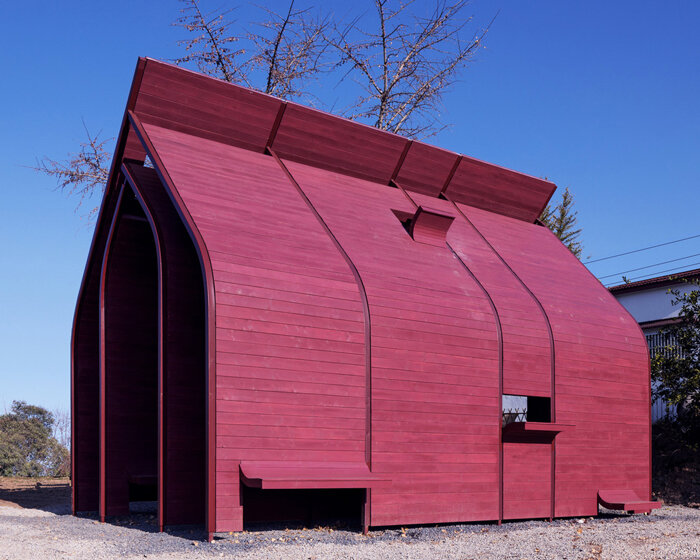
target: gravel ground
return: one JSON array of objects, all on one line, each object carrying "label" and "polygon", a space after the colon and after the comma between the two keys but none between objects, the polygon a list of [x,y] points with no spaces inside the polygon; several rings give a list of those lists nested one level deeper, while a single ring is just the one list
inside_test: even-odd
[{"label": "gravel ground", "polygon": [[630,516],[609,512],[595,518],[557,520],[552,523],[541,521],[511,522],[498,526],[494,524],[472,524],[373,531],[366,537],[356,531],[326,528],[292,530],[272,527],[226,535],[210,543],[203,541],[204,534],[199,530],[185,528],[164,533],[156,533],[155,518],[151,512],[137,513],[102,524],[90,517],[72,517],[64,506],[34,510],[0,505],[0,559],[12,560],[139,558],[168,559],[191,558],[229,558],[257,560],[286,559],[314,560],[335,559],[475,559],[700,559],[700,510],[679,506],[666,506],[647,516],[640,515]]}]

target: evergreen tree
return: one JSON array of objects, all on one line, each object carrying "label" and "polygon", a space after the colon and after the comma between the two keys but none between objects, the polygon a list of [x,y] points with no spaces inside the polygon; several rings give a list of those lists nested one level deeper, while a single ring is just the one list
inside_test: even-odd
[{"label": "evergreen tree", "polygon": [[549,228],[576,257],[580,259],[583,249],[582,241],[580,241],[581,229],[577,227],[577,212],[573,207],[575,199],[567,187],[562,194],[561,201],[556,206],[547,205],[540,216],[540,221]]}]

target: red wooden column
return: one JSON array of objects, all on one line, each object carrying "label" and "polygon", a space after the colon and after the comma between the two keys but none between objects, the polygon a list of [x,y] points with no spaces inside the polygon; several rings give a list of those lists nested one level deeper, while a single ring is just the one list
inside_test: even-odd
[{"label": "red wooden column", "polygon": [[106,471],[107,467],[106,460],[106,370],[105,350],[106,344],[105,319],[105,287],[107,263],[112,240],[116,226],[124,188],[122,184],[119,191],[105,246],[100,277],[99,304],[99,329],[100,337],[99,360],[99,454],[99,489],[98,512],[100,521],[104,523],[106,516]]}]

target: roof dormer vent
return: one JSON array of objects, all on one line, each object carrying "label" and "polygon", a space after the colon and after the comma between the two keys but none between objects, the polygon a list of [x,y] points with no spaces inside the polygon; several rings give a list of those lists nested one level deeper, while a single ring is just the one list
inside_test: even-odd
[{"label": "roof dormer vent", "polygon": [[407,222],[407,229],[412,238],[417,242],[437,246],[444,246],[446,242],[446,235],[454,219],[454,216],[435,209],[419,206],[416,210],[412,218]]}]

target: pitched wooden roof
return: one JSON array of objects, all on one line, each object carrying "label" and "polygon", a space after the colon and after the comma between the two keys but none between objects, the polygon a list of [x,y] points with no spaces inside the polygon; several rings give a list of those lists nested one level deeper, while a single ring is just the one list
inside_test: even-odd
[{"label": "pitched wooden roof", "polygon": [[261,153],[269,146],[281,158],[387,185],[394,179],[408,190],[437,197],[443,192],[455,201],[530,222],[538,218],[556,188],[553,183],[419,142],[326,113],[192,72],[152,59],[141,59],[130,97],[130,107],[144,124],[153,125]]}]

